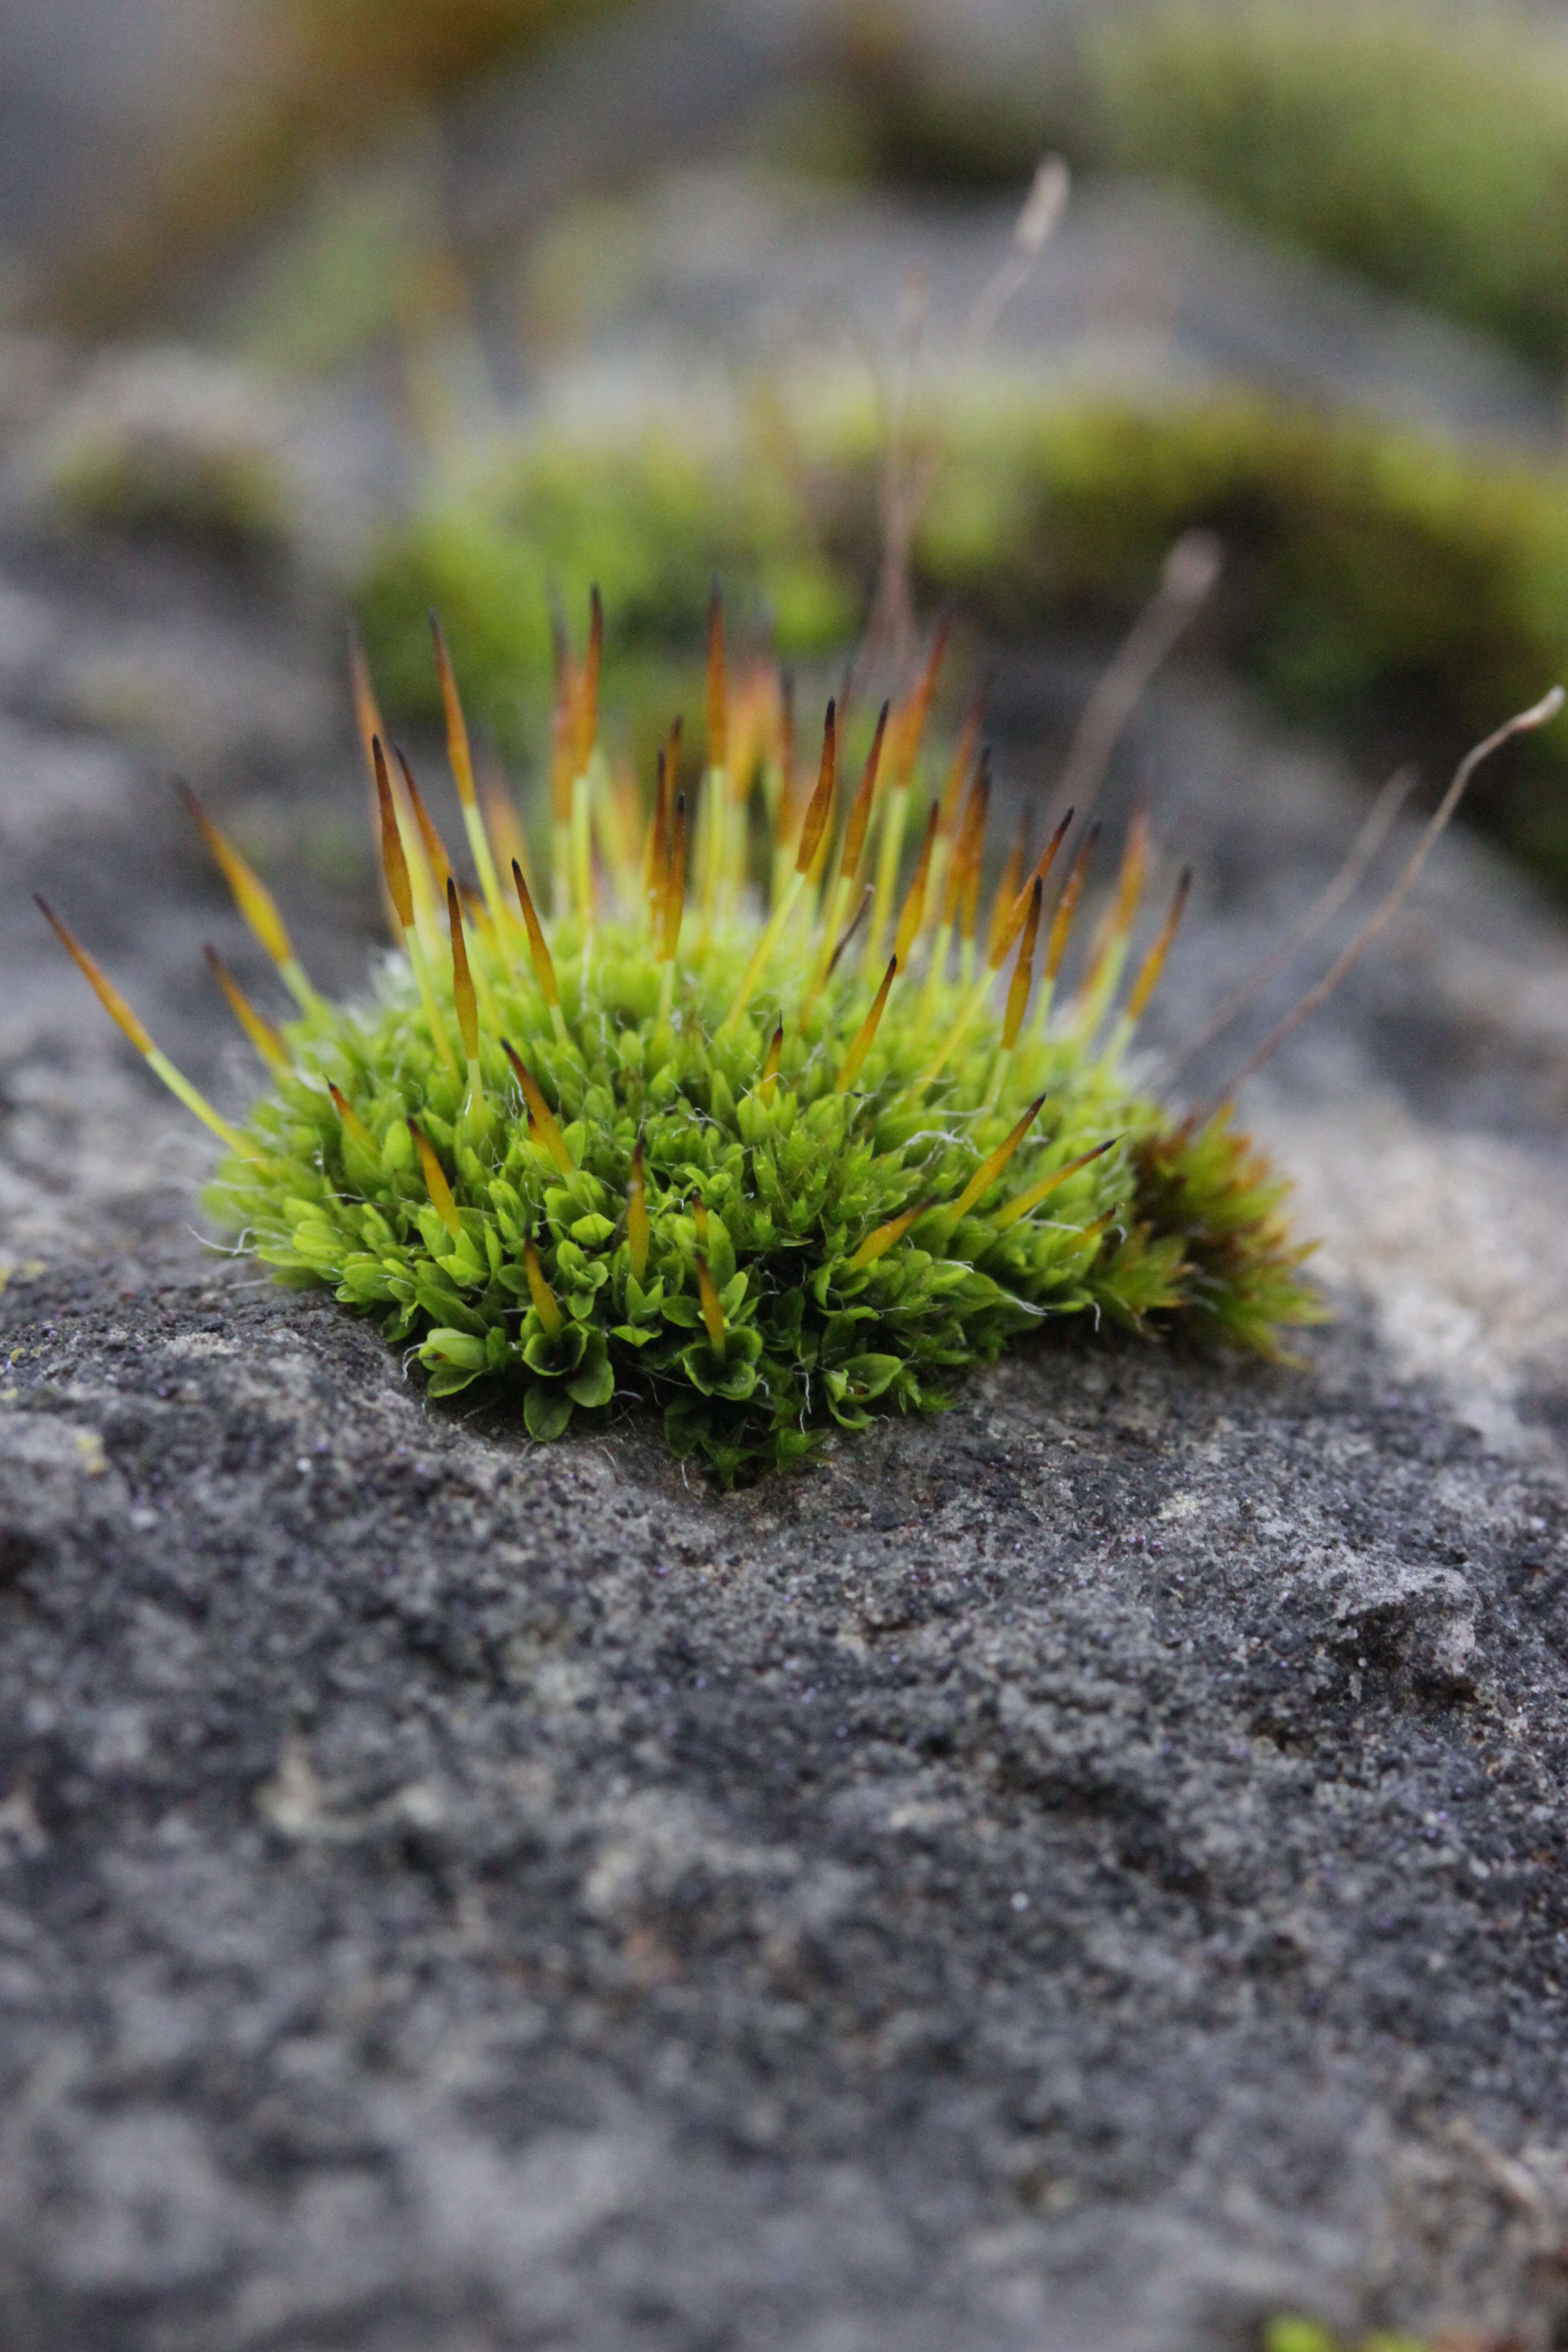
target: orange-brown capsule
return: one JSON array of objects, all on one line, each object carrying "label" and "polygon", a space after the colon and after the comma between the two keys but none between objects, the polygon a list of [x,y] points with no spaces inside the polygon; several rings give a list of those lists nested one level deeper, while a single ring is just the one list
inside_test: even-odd
[{"label": "orange-brown capsule", "polygon": [[480,772],[480,795],[486,826],[504,870],[516,862],[526,873],[530,863],[525,835],[515,801],[498,763],[487,757]]},{"label": "orange-brown capsule", "polygon": [[804,818],[795,862],[795,871],[804,877],[810,874],[830,815],[836,779],[837,737],[836,701],[830,698],[826,708],[823,742],[818,778]]},{"label": "orange-brown capsule", "polygon": [[875,999],[848,1051],[836,1080],[836,1092],[847,1092],[854,1084],[874,1042],[899,966],[896,955],[889,961]]},{"label": "orange-brown capsule", "polygon": [[349,630],[349,649],[351,690],[357,730],[367,766],[371,761],[371,740],[384,732],[358,624],[351,620]]},{"label": "orange-brown capsule", "polygon": [[955,1225],[980,1199],[1005,1169],[1023,1141],[1038,1115],[1046,1098],[1043,1093],[1035,1099],[1002,1143],[984,1160],[949,1212],[951,1223]]},{"label": "orange-brown capsule", "polygon": [[1111,1139],[1048,1172],[993,1213],[991,1221],[997,1231],[1008,1230],[1072,1177],[1110,1150],[1121,1138]]},{"label": "orange-brown capsule", "polygon": [[1089,829],[1058,901],[1048,939],[1045,976],[1047,982],[1055,981],[1066,950],[1073,921],[1100,829],[1098,819]]},{"label": "orange-brown capsule", "polygon": [[965,781],[970,776],[977,751],[983,718],[984,698],[978,694],[971,703],[963,722],[944,783],[942,798],[941,833],[944,837],[952,835],[958,817],[960,801]]},{"label": "orange-brown capsule", "polygon": [[595,583],[590,590],[590,616],[588,644],[578,684],[574,755],[574,774],[581,775],[586,769],[598,738],[598,709],[604,641],[604,611],[598,585]]},{"label": "orange-brown capsule", "polygon": [[552,960],[521,865],[514,859],[512,866],[513,877],[529,940],[531,960],[536,981],[549,1008],[553,1012],[560,1008],[560,994]]},{"label": "orange-brown capsule", "polygon": [[93,990],[106,1012],[133,1046],[148,1057],[156,1050],[151,1034],[90,953],[80,946],[68,928],[41,897],[35,895],[35,901],[62,944]]},{"label": "orange-brown capsule", "polygon": [[441,1221],[455,1239],[461,1234],[460,1217],[453,1192],[433,1148],[419,1124],[410,1117],[407,1124],[418,1155],[428,1196]]},{"label": "orange-brown capsule", "polygon": [[657,941],[660,931],[663,894],[668,858],[670,809],[669,768],[666,751],[662,746],[657,754],[656,792],[647,841],[644,878],[651,935]]},{"label": "orange-brown capsule", "polygon": [[478,1008],[466,943],[463,918],[456,883],[448,873],[446,887],[453,967],[454,1001],[465,1054],[470,1063],[476,1061],[479,1051],[479,1029]]},{"label": "orange-brown capsule", "polygon": [[890,1250],[933,1205],[930,1201],[921,1201],[898,1215],[879,1225],[861,1243],[847,1263],[847,1271],[851,1274],[864,1270]]},{"label": "orange-brown capsule", "polygon": [[1058,824],[1034,870],[1034,874],[1018,893],[1007,920],[1003,927],[991,958],[992,969],[998,970],[1017,936],[1028,911],[1034,881],[1038,881],[1042,886],[1048,877],[1073,819],[1074,813],[1070,808]]},{"label": "orange-brown capsule", "polygon": [[[349,629],[349,655],[351,694],[356,726],[370,786],[373,827],[376,822],[376,795],[372,752],[372,740],[385,732],[357,623],[351,619]],[[395,920],[395,915],[382,876],[381,893],[390,927]]]},{"label": "orange-brown capsule", "polygon": [[784,1025],[781,1018],[777,1023],[763,1062],[759,1084],[764,1095],[770,1097],[780,1068],[784,1041]]},{"label": "orange-brown capsule", "polygon": [[444,714],[449,762],[458,793],[465,811],[477,807],[469,740],[454,673],[440,623],[433,611],[429,615]]},{"label": "orange-brown capsule", "polygon": [[901,968],[906,966],[921,930],[923,920],[930,870],[940,819],[940,803],[934,799],[931,804],[922,846],[900,916],[895,940],[894,951]]},{"label": "orange-brown capsule", "polygon": [[1019,950],[1006,1001],[1002,1043],[1004,1051],[1010,1051],[1016,1042],[1026,1008],[1033,981],[1033,966],[1043,901],[1043,882],[1037,875],[1033,881]]},{"label": "orange-brown capsule", "polygon": [[41,897],[34,896],[37,905],[115,1024],[174,1096],[232,1150],[258,1162],[268,1159],[261,1147],[223,1118],[155,1045],[147,1030],[91,956],[79,943]]},{"label": "orange-brown capsule", "polygon": [[500,1041],[517,1076],[539,1139],[542,1143],[563,1175],[569,1178],[576,1173],[576,1167],[554,1114],[530,1071],[510,1042],[503,1037]]},{"label": "orange-brown capsule", "polygon": [[1131,992],[1123,1017],[1128,1025],[1135,1024],[1146,1007],[1160,977],[1184,912],[1194,879],[1191,866],[1183,869],[1166,921],[1145,959]]},{"label": "orange-brown capsule", "polygon": [[570,822],[576,734],[576,685],[568,656],[552,716],[549,771],[552,817],[558,826]]},{"label": "orange-brown capsule", "polygon": [[548,1337],[552,1340],[559,1339],[564,1328],[564,1316],[553,1293],[546,1280],[533,1239],[530,1235],[524,1242],[524,1266],[532,1305]]},{"label": "orange-brown capsule", "polygon": [[700,1309],[710,1344],[716,1354],[724,1355],[726,1342],[726,1326],[721,1301],[705,1255],[700,1253],[696,1258]]},{"label": "orange-brown capsule", "polygon": [[671,963],[676,957],[683,918],[686,888],[687,804],[685,793],[677,795],[666,875],[662,913],[661,962]]},{"label": "orange-brown capsule", "polygon": [[329,1082],[328,1090],[337,1114],[344,1130],[364,1155],[374,1161],[380,1160],[380,1148],[371,1131],[335,1084]]},{"label": "orange-brown capsule", "polygon": [[998,970],[1006,951],[1005,941],[1015,902],[1020,895],[1020,877],[1023,872],[1028,814],[1026,811],[1020,820],[1019,830],[1008,853],[994,899],[986,945],[987,963],[992,970]]},{"label": "orange-brown capsule", "polygon": [[208,944],[205,949],[206,960],[231,1009],[264,1064],[280,1078],[291,1075],[291,1064],[283,1037],[278,1028],[256,1008],[215,948]]},{"label": "orange-brown capsule", "polygon": [[[947,888],[942,893],[942,922],[951,922],[978,898],[980,888],[980,857],[985,850],[985,822],[992,794],[992,770],[989,746],[980,751],[980,763],[963,805],[963,816],[947,868]],[[973,914],[965,935],[973,940]]]},{"label": "orange-brown capsule", "polygon": [[959,926],[962,938],[966,945],[972,945],[976,936],[984,851],[984,816],[982,825],[968,851],[963,869],[959,914]]},{"label": "orange-brown capsule", "polygon": [[1142,807],[1134,814],[1129,827],[1109,929],[1111,938],[1130,932],[1136,915],[1147,866],[1150,826],[1147,810]]},{"label": "orange-brown capsule", "polygon": [[461,806],[465,830],[488,908],[499,930],[502,924],[503,909],[492,848],[478,803],[470,743],[453,670],[438,620],[432,611],[430,617],[446,721],[448,760]]},{"label": "orange-brown capsule", "polygon": [[1130,824],[1112,901],[1091,939],[1088,961],[1080,984],[1084,1003],[1094,1003],[1102,986],[1114,986],[1114,972],[1119,970],[1136,916],[1147,865],[1149,826],[1146,810],[1137,810]]},{"label": "orange-brown capsule", "polygon": [[405,755],[399,746],[393,746],[436,891],[444,895],[452,877],[452,866],[438,831],[430,816]]},{"label": "orange-brown capsule", "polygon": [[643,1139],[639,1136],[634,1153],[629,1176],[627,1212],[627,1234],[630,1270],[635,1279],[641,1283],[646,1273],[650,1246],[651,1230],[647,1208]]},{"label": "orange-brown capsule", "polygon": [[193,792],[182,782],[176,787],[184,804],[196,824],[208,849],[224,876],[240,914],[268,955],[281,967],[293,962],[293,947],[271,896],[245,858],[213,821]]},{"label": "orange-brown capsule", "polygon": [[839,870],[842,881],[852,881],[858,869],[871,814],[890,706],[885,701],[880,709],[871,746],[847,823]]},{"label": "orange-brown capsule", "polygon": [[387,887],[398,920],[405,934],[413,929],[414,906],[406,857],[394,803],[384,750],[379,737],[375,737],[372,747],[380,814],[383,863]]},{"label": "orange-brown capsule", "polygon": [[932,636],[931,643],[914,689],[900,715],[892,782],[897,789],[909,783],[921,746],[936,680],[951,631],[952,614],[945,610],[939,617]]}]

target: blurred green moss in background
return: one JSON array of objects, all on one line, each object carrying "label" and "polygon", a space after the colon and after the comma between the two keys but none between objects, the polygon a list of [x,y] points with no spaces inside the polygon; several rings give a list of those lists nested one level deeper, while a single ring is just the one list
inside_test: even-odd
[{"label": "blurred green moss in background", "polygon": [[663,432],[647,432],[626,444],[590,444],[553,436],[523,441],[458,490],[437,493],[423,510],[381,542],[360,589],[359,614],[382,698],[402,721],[436,721],[440,710],[429,651],[428,611],[437,609],[463,677],[465,698],[502,751],[513,756],[540,747],[552,689],[552,608],[580,634],[593,584],[601,588],[619,702],[651,744],[682,698],[694,712],[700,703],[700,662],[712,576],[721,573],[735,628],[761,628],[784,659],[823,655],[853,637],[861,614],[852,581],[813,534],[809,519],[777,471],[731,457],[706,457]]},{"label": "blurred green moss in background", "polygon": [[[1348,2352],[1339,2336],[1320,2322],[1299,2315],[1283,2315],[1266,2324],[1263,2338],[1263,2352]],[[1359,2339],[1353,2352],[1434,2352],[1424,2341],[1402,2332],[1377,2330]]]},{"label": "blurred green moss in background", "polygon": [[[1064,625],[1104,636],[1149,593],[1170,542],[1194,525],[1219,534],[1228,564],[1205,640],[1293,717],[1331,724],[1378,756],[1397,740],[1437,763],[1542,692],[1568,661],[1568,461],[1456,444],[1370,418],[1250,391],[1043,394],[980,376],[943,398],[941,470],[913,551],[918,584],[1005,637]],[[832,126],[837,168],[1020,188],[1047,144],[1091,170],[1172,175],[1260,226],[1555,364],[1568,355],[1568,32],[1510,8],[1339,0],[1130,0],[1066,12],[1010,71],[955,17],[939,38],[902,13],[852,0],[831,50],[831,80],[771,97],[771,136],[795,113]],[[265,378],[331,374],[380,349],[414,413],[422,346],[478,355],[469,297],[505,291],[549,369],[557,344],[608,333],[639,266],[637,199],[500,235],[482,257],[448,236],[441,110],[479,76],[615,0],[260,0],[245,15],[232,103],[193,123],[52,287],[56,313],[105,330],[154,317],[184,268],[210,255],[244,299],[209,301],[205,327]],[[837,663],[863,621],[878,564],[878,437],[870,413],[816,423],[797,450],[735,445],[693,418],[583,434],[511,425],[480,451],[460,420],[500,411],[459,397],[406,466],[407,513],[385,531],[353,586],[384,696],[403,725],[434,718],[426,610],[439,607],[478,711],[509,755],[542,740],[553,600],[576,625],[597,581],[637,748],[695,691],[688,664],[715,570],[724,575],[738,628],[766,628],[784,659]],[[160,399],[153,421],[81,411],[44,453],[53,493],[77,521],[121,530],[151,525],[271,547],[281,527],[244,446],[187,432],[191,484],[175,471]],[[1476,814],[1568,891],[1563,758],[1548,735],[1485,782]],[[670,158],[658,139],[637,151],[645,179]]]},{"label": "blurred green moss in background", "polygon": [[[1173,539],[1199,524],[1219,533],[1228,562],[1210,636],[1289,717],[1332,722],[1376,748],[1394,740],[1444,761],[1545,689],[1568,663],[1568,471],[1475,453],[1362,419],[1326,417],[1241,395],[1147,409],[1095,399],[1045,406],[1019,396],[954,402],[942,416],[943,463],[913,551],[918,584],[928,598],[954,593],[963,610],[1005,637],[1064,622],[1094,631],[1123,624],[1152,590]],[[876,432],[871,419],[822,428],[809,453],[820,496],[808,515],[763,450],[715,466],[665,435],[596,451],[546,435],[455,492],[439,493],[381,544],[361,587],[358,605],[380,686],[402,723],[436,719],[426,611],[439,606],[475,708],[504,749],[536,740],[548,679],[551,590],[576,620],[595,578],[603,589],[614,650],[638,664],[639,730],[652,740],[689,683],[676,654],[699,643],[710,573],[724,572],[746,612],[770,615],[785,658],[847,644],[863,614],[877,560]],[[1568,890],[1568,815],[1560,784],[1564,756],[1550,737],[1478,797],[1477,814],[1558,887]]]},{"label": "blurred green moss in background", "polygon": [[1298,243],[1429,308],[1493,332],[1528,357],[1556,365],[1568,359],[1568,41],[1550,26],[1504,7],[1473,9],[1389,0],[1302,6],[1289,0],[1142,0],[1137,5],[1086,11],[1080,28],[1041,55],[1037,68],[992,80],[956,54],[924,55],[891,14],[852,14],[842,58],[872,126],[871,150],[880,168],[899,177],[981,184],[1015,184],[1049,145],[1083,169],[1173,177],[1268,232]]}]

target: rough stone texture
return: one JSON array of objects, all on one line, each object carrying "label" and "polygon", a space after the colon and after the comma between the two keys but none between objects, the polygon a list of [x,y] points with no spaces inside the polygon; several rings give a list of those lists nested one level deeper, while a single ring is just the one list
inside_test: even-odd
[{"label": "rough stone texture", "polygon": [[1567,2309],[1563,2081],[1566,1512],[1561,1480],[1500,1461],[1342,1330],[1301,1374],[1230,1374],[1129,1350],[1051,1353],[975,1383],[958,1411],[727,1502],[688,1484],[645,1432],[533,1454],[504,1420],[432,1415],[365,1328],[230,1279],[108,1298],[92,1274],[37,1283],[16,1297],[1,1454],[5,1759],[3,2302],[15,2347],[632,2345],[860,2347],[1240,2344],[1266,2309],[1303,2301],[1346,2317],[1464,2315],[1541,2346]]}]

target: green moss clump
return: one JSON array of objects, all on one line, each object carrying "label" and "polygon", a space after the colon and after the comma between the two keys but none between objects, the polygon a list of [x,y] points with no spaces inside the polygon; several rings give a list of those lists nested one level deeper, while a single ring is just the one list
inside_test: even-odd
[{"label": "green moss clump", "polygon": [[1568,49],[1538,24],[1502,7],[1468,18],[1454,6],[1421,7],[1404,0],[1302,8],[1287,0],[1157,0],[1140,7],[1087,12],[1082,35],[1042,51],[1033,74],[1014,69],[1001,84],[949,53],[925,63],[868,25],[847,58],[886,170],[994,184],[1016,184],[1046,147],[1058,147],[1082,168],[1169,176],[1200,191],[1227,211],[1447,314],[1500,335],[1527,357],[1558,366],[1568,354]]},{"label": "green moss clump", "polygon": [[[958,1000],[940,989],[932,1030],[894,1016],[853,1091],[835,1083],[869,1002],[858,982],[837,985],[790,1034],[776,1080],[762,1079],[775,1013],[794,993],[777,978],[734,1034],[720,1028],[755,933],[730,929],[681,978],[679,1014],[660,1038],[656,967],[635,927],[601,930],[584,989],[576,929],[555,930],[567,1034],[555,1037],[543,1000],[515,963],[476,944],[500,1018],[558,1120],[566,1166],[533,1128],[499,1036],[486,1035],[479,1056],[485,1100],[441,1062],[412,985],[395,978],[374,1006],[290,1030],[297,1071],[247,1123],[266,1165],[230,1159],[210,1201],[216,1214],[286,1278],[331,1286],[344,1303],[380,1314],[389,1339],[414,1342],[437,1396],[487,1379],[516,1398],[536,1438],[600,1414],[617,1391],[659,1402],[676,1451],[700,1450],[727,1480],[750,1463],[793,1459],[826,1426],[863,1427],[870,1412],[939,1406],[963,1370],[1048,1325],[1174,1327],[1271,1349],[1278,1327],[1310,1317],[1279,1211],[1280,1190],[1222,1122],[1189,1139],[1104,1063],[1065,1037],[1030,1044],[988,1102],[998,1032],[987,1017],[939,1088],[923,1097],[914,1083]],[[955,1223],[952,1206],[1040,1093],[1045,1106],[1013,1164]],[[1037,1213],[1003,1230],[994,1213],[1043,1177],[1114,1139],[1112,1150],[1064,1182]],[[434,1206],[407,1121],[412,1117],[437,1153],[458,1203],[454,1225]],[[639,1144],[650,1236],[639,1272],[626,1216]],[[856,1258],[878,1230],[928,1201],[904,1240],[866,1266]],[[332,1107],[331,1076],[374,1142],[363,1149]],[[524,1251],[531,1236],[550,1304],[533,1296]],[[702,1267],[714,1290],[720,1320],[705,1321]]]},{"label": "green moss clump", "polygon": [[[503,896],[448,673],[448,744],[483,896],[464,903],[408,778],[402,816],[374,737],[384,871],[405,943],[368,1003],[331,1007],[309,985],[266,891],[199,808],[204,834],[301,1010],[286,1032],[269,1027],[218,963],[218,978],[276,1081],[239,1129],[227,1126],[161,1055],[81,949],[56,929],[133,1044],[229,1149],[208,1201],[215,1217],[288,1281],[325,1285],[416,1352],[437,1397],[485,1383],[542,1440],[632,1394],[658,1404],[673,1448],[703,1454],[722,1479],[804,1453],[824,1430],[942,1404],[953,1381],[1016,1339],[1050,1328],[1169,1330],[1263,1353],[1316,1312],[1280,1211],[1283,1185],[1222,1115],[1185,1123],[1138,1089],[1123,1065],[1186,896],[1132,961],[1147,845],[1142,824],[1131,834],[1115,896],[1089,937],[1071,992],[1057,986],[1094,841],[1089,837],[1049,917],[1047,893],[1066,826],[1023,885],[1005,877],[987,930],[977,924],[988,783],[970,748],[905,856],[906,815],[922,805],[921,744],[931,673],[878,736],[837,825],[832,706],[815,788],[796,778],[778,688],[751,666],[731,694],[718,631],[708,666],[710,731],[687,913],[688,803],[665,772],[647,841],[638,841],[596,738],[598,655],[567,666],[554,733],[553,917],[542,920],[519,867]],[[758,908],[748,876],[770,871],[772,914]],[[843,928],[873,875],[866,929]]]}]

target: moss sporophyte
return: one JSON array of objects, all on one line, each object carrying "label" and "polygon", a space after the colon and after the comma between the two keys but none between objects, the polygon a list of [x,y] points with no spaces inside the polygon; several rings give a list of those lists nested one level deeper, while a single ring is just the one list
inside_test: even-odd
[{"label": "moss sporophyte", "polygon": [[[1029,870],[1016,851],[984,923],[979,902],[990,773],[973,718],[929,793],[923,744],[942,633],[905,699],[882,712],[865,761],[840,778],[837,713],[828,703],[818,758],[797,774],[788,699],[767,665],[729,668],[718,598],[710,622],[705,762],[682,790],[679,734],[671,732],[646,820],[598,741],[598,598],[584,656],[562,654],[552,741],[549,914],[508,803],[481,804],[456,681],[437,627],[435,645],[451,767],[479,890],[460,886],[406,759],[388,751],[363,659],[354,680],[397,952],[364,1003],[331,1006],[304,975],[269,892],[196,802],[189,804],[239,907],[295,1002],[296,1018],[275,1027],[213,954],[216,975],[272,1081],[242,1125],[225,1120],[168,1061],[84,948],[43,910],[129,1040],[225,1147],[206,1202],[214,1218],[289,1283],[326,1286],[414,1349],[437,1398],[482,1383],[517,1398],[529,1433],[552,1439],[631,1394],[660,1405],[671,1446],[705,1454],[721,1477],[802,1454],[825,1429],[941,1403],[958,1375],[1049,1324],[1186,1331],[1266,1354],[1318,1312],[1280,1208],[1285,1187],[1221,1108],[1181,1117],[1133,1086],[1123,1065],[1180,922],[1189,878],[1140,927],[1151,847],[1145,818],[1131,823],[1108,908],[1068,961],[1097,829],[1059,823]],[[1544,704],[1493,738],[1551,715]]]}]

